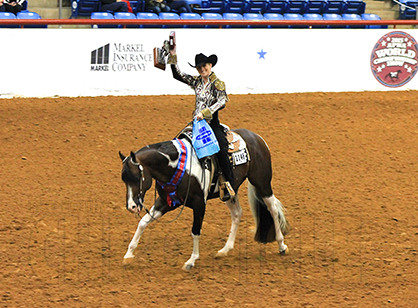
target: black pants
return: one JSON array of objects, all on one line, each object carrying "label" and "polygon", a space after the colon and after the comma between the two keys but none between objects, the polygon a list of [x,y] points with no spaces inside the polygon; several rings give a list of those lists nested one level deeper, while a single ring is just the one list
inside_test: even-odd
[{"label": "black pants", "polygon": [[217,139],[219,144],[220,150],[216,155],[221,169],[226,181],[230,182],[233,188],[234,186],[234,179],[232,166],[229,159],[228,152],[228,144],[225,133],[223,128],[218,121],[217,117],[211,120],[210,125]]},{"label": "black pants", "polygon": [[121,12],[128,12],[128,8],[127,3],[123,2],[114,2],[110,4],[106,4],[102,5],[102,11],[106,11]]},{"label": "black pants", "polygon": [[4,4],[5,12],[9,12],[15,14],[15,15],[20,12],[22,11],[22,6],[18,5],[18,4],[14,6],[4,3],[6,4]]}]

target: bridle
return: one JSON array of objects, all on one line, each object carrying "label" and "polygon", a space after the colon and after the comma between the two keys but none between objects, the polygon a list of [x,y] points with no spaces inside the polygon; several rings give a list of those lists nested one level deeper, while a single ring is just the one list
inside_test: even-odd
[{"label": "bridle", "polygon": [[[128,156],[126,156],[122,163],[125,163],[126,160],[130,158],[130,163],[135,166],[137,166],[141,176],[139,178],[139,184],[138,182],[139,189],[137,197],[138,197],[138,201],[141,211],[143,207],[147,213],[150,214],[149,210],[145,207],[144,203],[143,186],[144,180],[145,182],[144,170],[143,166],[139,163],[133,161],[132,157]],[[138,211],[135,215],[139,215]]]},{"label": "bridle", "polygon": [[[139,185],[138,199],[139,207],[140,205],[140,210],[144,209],[148,215],[149,214],[151,216],[151,220],[154,220],[154,217],[148,209],[144,204],[143,187],[143,183],[145,180],[144,172],[144,168],[141,164],[134,161],[133,160],[131,156],[126,156],[124,160],[123,159],[122,164],[124,164],[126,160],[130,158],[130,163],[135,166],[137,166],[139,171],[141,174],[138,185]],[[191,178],[191,171],[192,165],[193,155],[191,155],[190,162],[190,168],[189,166],[190,174],[188,180],[187,190],[186,195],[184,199],[182,207],[178,215],[172,220],[167,222],[168,223],[174,222],[181,214],[188,199],[190,190]],[[140,211],[139,211],[135,213],[135,217],[140,218],[142,218],[140,214]],[[156,197],[157,191],[155,186],[155,194],[154,198],[156,199]],[[154,199],[154,203],[155,205],[155,201]]]}]

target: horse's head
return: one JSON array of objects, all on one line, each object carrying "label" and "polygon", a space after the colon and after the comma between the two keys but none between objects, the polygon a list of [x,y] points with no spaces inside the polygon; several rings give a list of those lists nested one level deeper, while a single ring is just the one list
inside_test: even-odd
[{"label": "horse's head", "polygon": [[119,155],[122,161],[123,166],[122,169],[122,179],[126,186],[127,191],[126,194],[126,209],[133,213],[138,213],[142,210],[144,206],[143,204],[146,191],[149,190],[152,184],[152,178],[148,171],[146,167],[141,164],[135,153],[131,152],[130,156],[125,156],[119,151]]}]

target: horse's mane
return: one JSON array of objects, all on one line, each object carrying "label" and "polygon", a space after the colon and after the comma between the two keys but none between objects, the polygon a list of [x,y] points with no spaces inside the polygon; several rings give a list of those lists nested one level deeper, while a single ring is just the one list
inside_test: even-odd
[{"label": "horse's mane", "polygon": [[148,150],[149,151],[153,151],[151,150],[157,151],[161,153],[163,153],[169,156],[171,160],[173,160],[177,159],[178,155],[178,153],[171,140],[170,141],[166,141],[153,144],[144,147],[139,150],[136,154],[138,154],[148,152],[145,154],[149,154]]},{"label": "horse's mane", "polygon": [[[145,146],[134,153],[139,159],[141,163],[148,166],[155,165],[161,165],[164,163],[168,163],[167,159],[168,158],[160,154],[165,154],[172,160],[177,159],[178,153],[171,141],[165,141]],[[122,174],[122,180],[125,182],[139,182],[139,173],[135,174],[132,169],[128,167],[128,160],[126,160],[123,167]],[[154,155],[158,153],[160,155]]]}]

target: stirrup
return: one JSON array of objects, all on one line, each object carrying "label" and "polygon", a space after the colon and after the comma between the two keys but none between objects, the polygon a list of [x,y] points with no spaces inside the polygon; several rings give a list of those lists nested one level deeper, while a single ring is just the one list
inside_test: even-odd
[{"label": "stirrup", "polygon": [[220,197],[221,201],[225,201],[224,202],[234,198],[235,196],[235,192],[231,185],[228,181],[227,181],[223,183],[223,187],[220,190]]}]

